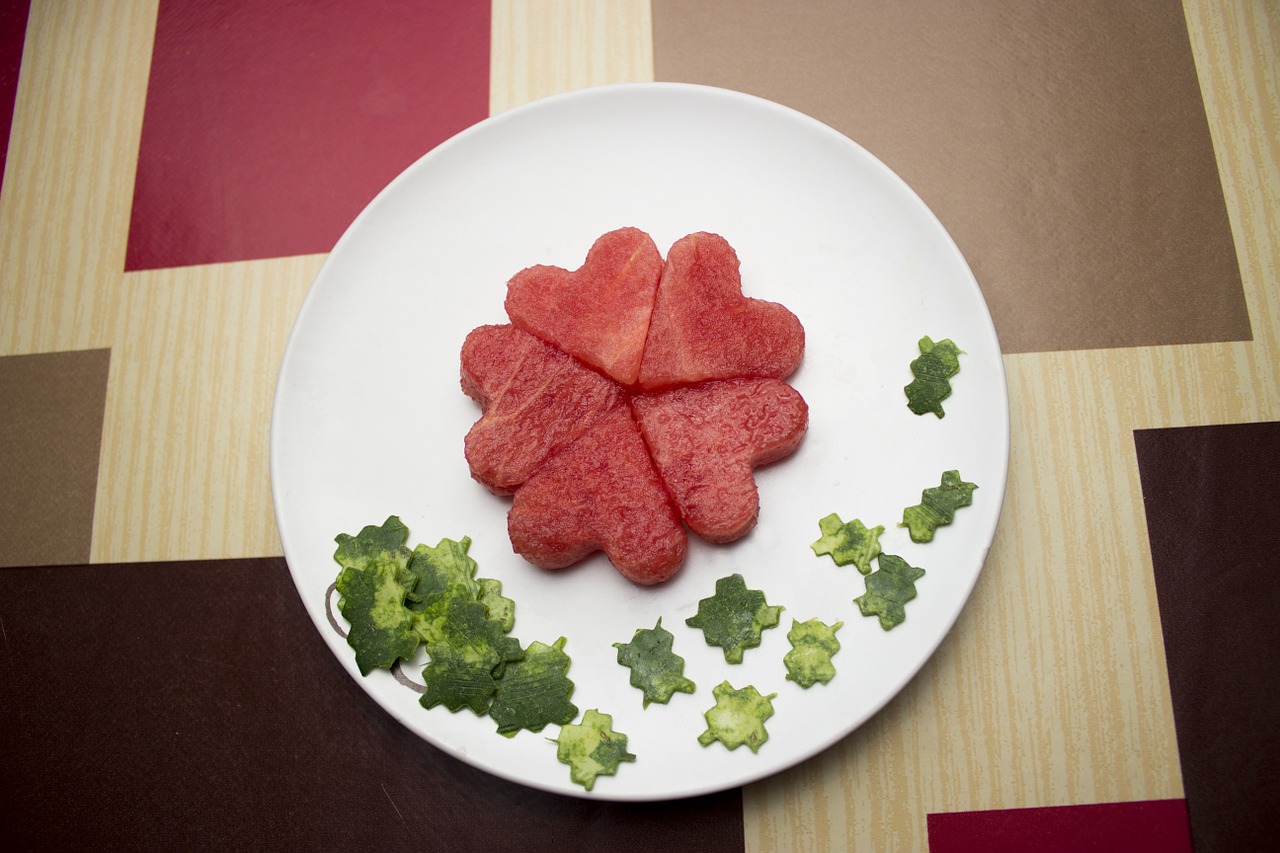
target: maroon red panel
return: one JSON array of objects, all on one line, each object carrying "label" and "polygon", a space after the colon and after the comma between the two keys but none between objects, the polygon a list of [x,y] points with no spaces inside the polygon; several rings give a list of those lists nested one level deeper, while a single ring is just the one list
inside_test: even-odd
[{"label": "maroon red panel", "polygon": [[164,0],[159,9],[126,258],[127,271],[326,252],[369,200],[398,173],[435,145],[488,115],[490,4],[479,0],[304,0]]},{"label": "maroon red panel", "polygon": [[1191,853],[1185,800],[1165,800],[930,814],[928,818],[929,853],[1024,853],[1031,851],[1044,853]]},{"label": "maroon red panel", "polygon": [[29,11],[29,0],[4,0],[0,5],[0,187],[4,186],[3,179],[7,158],[7,149],[14,111],[16,93]]}]

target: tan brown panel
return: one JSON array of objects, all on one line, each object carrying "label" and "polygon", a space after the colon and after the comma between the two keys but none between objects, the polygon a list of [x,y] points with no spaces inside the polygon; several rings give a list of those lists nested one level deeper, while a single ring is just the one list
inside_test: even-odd
[{"label": "tan brown panel", "polygon": [[785,4],[654,0],[654,69],[658,79],[709,83],[768,97],[813,115],[849,135],[903,176],[942,219],[971,263],[990,305],[1006,353],[1251,339],[1232,239],[1181,6],[1177,1],[1138,3],[990,0],[984,3],[894,2]]},{"label": "tan brown panel", "polygon": [[0,531],[0,566],[29,566],[87,562],[90,551],[100,444],[111,350],[97,350],[0,357]]}]

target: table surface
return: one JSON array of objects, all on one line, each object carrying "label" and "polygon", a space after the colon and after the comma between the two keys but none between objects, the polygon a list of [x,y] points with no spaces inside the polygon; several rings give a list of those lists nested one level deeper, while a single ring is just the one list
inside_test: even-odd
[{"label": "table surface", "polygon": [[[1279,828],[1280,584],[1274,571],[1280,528],[1269,487],[1280,433],[1280,6],[1267,0],[1083,3],[818,2],[784,12],[765,2],[232,3],[215,0],[75,4],[30,0],[0,9],[0,133],[7,130],[0,215],[0,750],[5,754],[3,838],[80,846],[299,846],[443,844],[458,848],[625,848],[662,842],[725,850],[885,850],[1054,849],[1262,849]],[[268,469],[270,412],[278,366],[295,314],[336,237],[380,186],[432,146],[485,117],[572,88],[649,80],[706,83],[771,98],[832,124],[900,173],[952,233],[982,286],[1001,339],[1011,407],[1010,476],[995,541],[971,601],[938,653],[892,703],[849,737],[798,767],[738,791],[657,806],[597,803],[529,791],[466,767],[412,737],[355,687],[326,651],[293,591],[275,527]]]}]

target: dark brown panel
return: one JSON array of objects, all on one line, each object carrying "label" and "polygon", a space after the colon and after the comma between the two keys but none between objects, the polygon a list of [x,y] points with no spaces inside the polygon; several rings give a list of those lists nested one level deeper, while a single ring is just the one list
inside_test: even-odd
[{"label": "dark brown panel", "polygon": [[713,84],[773,99],[825,121],[863,145],[903,177],[938,215],[970,262],[989,302],[1005,353],[1252,339],[1239,271],[1181,5],[1177,0],[1143,2],[1014,0],[955,3],[932,0],[792,3],[654,0],[655,64],[657,79]]},{"label": "dark brown panel", "polygon": [[109,349],[0,357],[0,544],[0,567],[85,562],[89,559],[110,354]]},{"label": "dark brown panel", "polygon": [[744,848],[741,792],[654,805],[605,804],[543,793],[491,777],[434,749],[381,710],[340,667],[307,617],[282,559],[19,568],[0,573],[0,621],[5,633],[0,658],[1,849],[214,850],[282,849],[507,851],[670,850],[741,852]]},{"label": "dark brown panel", "polygon": [[1275,471],[1280,455],[1280,422],[1138,431],[1135,435],[1163,633],[1181,767],[1195,849],[1200,852],[1271,850],[1280,831],[1280,740],[1280,513],[1276,509]]}]

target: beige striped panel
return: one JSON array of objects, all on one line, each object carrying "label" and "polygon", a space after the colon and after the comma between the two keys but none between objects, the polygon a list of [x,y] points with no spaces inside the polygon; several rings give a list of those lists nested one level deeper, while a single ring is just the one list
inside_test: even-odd
[{"label": "beige striped panel", "polygon": [[533,100],[574,89],[616,83],[653,81],[652,10],[648,0],[625,0],[603,3],[592,0],[554,0],[532,3],[521,0],[493,0],[492,17],[490,114],[495,114]]},{"label": "beige striped panel", "polygon": [[0,211],[0,355],[107,347],[113,343],[116,290],[121,279],[155,17],[155,2],[107,2],[79,4],[32,0],[8,150],[8,161]]}]

